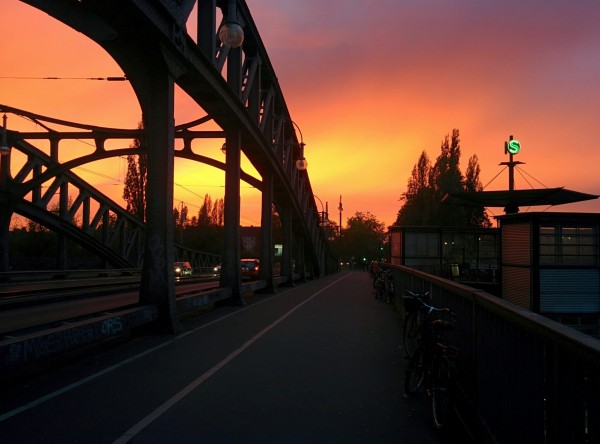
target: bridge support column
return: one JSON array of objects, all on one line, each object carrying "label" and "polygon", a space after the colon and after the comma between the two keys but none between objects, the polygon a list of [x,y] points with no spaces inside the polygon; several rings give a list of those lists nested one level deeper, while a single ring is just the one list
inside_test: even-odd
[{"label": "bridge support column", "polygon": [[304,237],[298,236],[296,239],[296,256],[295,271],[299,274],[299,278],[301,282],[306,282],[306,267],[305,260],[304,241]]},{"label": "bridge support column", "polygon": [[262,193],[261,220],[261,241],[260,274],[260,279],[265,280],[267,285],[263,292],[268,293],[275,293],[273,274],[273,184],[273,179],[271,174],[265,174],[262,179],[263,188]]},{"label": "bridge support column", "polygon": [[224,208],[224,237],[220,278],[220,286],[231,288],[231,294],[230,303],[243,306],[245,303],[242,297],[241,290],[240,263],[240,205],[241,137],[239,131],[234,131],[227,134],[226,143],[226,162]]},{"label": "bridge support column", "polygon": [[293,286],[294,284],[294,272],[292,264],[293,225],[292,214],[290,207],[283,207],[280,213],[282,226],[283,242],[282,260],[281,269],[281,275],[286,277],[287,279],[286,285]]},{"label": "bridge support column", "polygon": [[[9,240],[9,229],[12,216],[12,211],[9,204],[7,203],[0,206],[0,272],[6,272],[10,271]],[[0,190],[4,191],[8,188],[8,184],[10,173],[10,153],[0,156]]]},{"label": "bridge support column", "polygon": [[[64,233],[60,232],[57,235],[57,246],[56,269],[59,270],[66,270],[69,268],[67,250],[67,239]],[[67,219],[69,194],[68,193],[68,184],[65,183],[60,185],[59,216],[63,219]]]},{"label": "bridge support column", "polygon": [[4,205],[0,209],[0,272],[6,272],[10,271],[9,241],[9,228],[12,215],[12,211]]},{"label": "bridge support column", "polygon": [[[226,139],[226,159],[225,182],[224,211],[224,236],[220,282],[221,287],[229,287],[231,291],[231,297],[228,302],[237,305],[246,305],[241,293],[240,246],[240,191],[241,169],[241,132],[239,128],[228,128]],[[227,82],[233,91],[240,96],[242,80],[242,54],[240,48],[230,48],[227,60]]]},{"label": "bridge support column", "polygon": [[174,169],[174,81],[163,66],[157,63],[146,67],[142,75],[136,78],[142,111],[146,140],[142,142],[147,149],[147,177],[146,223],[147,233],[140,291],[140,303],[158,305],[160,329],[173,333],[181,330],[176,308],[173,264],[174,260],[173,205]]}]

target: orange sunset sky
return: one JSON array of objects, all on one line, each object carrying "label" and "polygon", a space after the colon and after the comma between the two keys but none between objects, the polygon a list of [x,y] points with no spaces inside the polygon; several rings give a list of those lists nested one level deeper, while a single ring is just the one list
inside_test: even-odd
[{"label": "orange sunset sky", "polygon": [[[343,223],[358,211],[370,212],[387,225],[394,223],[413,166],[424,149],[434,162],[444,137],[455,128],[460,129],[463,173],[470,155],[478,154],[484,186],[503,170],[499,163],[507,160],[502,146],[511,134],[522,142],[522,151],[515,159],[526,163],[521,168],[546,187],[562,187],[600,195],[598,134],[600,111],[600,8],[598,0],[302,0],[247,0],[249,6],[278,77],[291,115],[302,131],[313,190],[323,204],[328,203],[331,220],[339,222],[338,199],[343,195]],[[30,6],[15,0],[2,0],[3,29],[0,40],[3,64],[0,70],[0,103],[57,118],[101,126],[135,128],[141,116],[137,101],[128,83],[78,80],[72,78],[119,76],[124,73],[101,48],[84,36]],[[176,161],[175,207],[183,201],[195,214],[206,192],[214,198],[223,197],[223,174],[207,167]],[[120,200],[125,169],[124,158],[100,164],[91,164],[76,172],[116,200]],[[259,192],[242,184],[242,225],[260,225]],[[206,114],[183,94],[176,95],[176,125],[201,117]],[[600,200],[555,207],[552,211],[600,212]],[[223,160],[219,140],[201,146],[202,153]],[[542,187],[529,176],[516,174],[516,188]],[[34,125],[11,115],[8,128],[35,130]],[[506,170],[485,189],[506,189],[508,177]],[[87,148],[81,143],[68,148],[76,152]],[[502,214],[502,208],[490,208],[492,216]],[[39,80],[43,77],[60,77],[65,80]],[[528,211],[544,211],[547,207],[533,207]],[[194,36],[192,20],[187,31]]]}]

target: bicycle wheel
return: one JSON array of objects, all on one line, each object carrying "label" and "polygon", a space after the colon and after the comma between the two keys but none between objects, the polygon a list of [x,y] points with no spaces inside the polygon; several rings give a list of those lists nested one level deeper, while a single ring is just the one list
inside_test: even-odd
[{"label": "bicycle wheel", "polygon": [[392,283],[388,283],[388,285],[386,285],[385,294],[386,292],[386,301],[388,304],[392,304],[393,303],[394,295],[394,290],[393,285]]},{"label": "bicycle wheel", "polygon": [[376,298],[382,300],[386,299],[385,298],[385,289],[383,283],[384,282],[380,282],[377,287],[376,292]]},{"label": "bicycle wheel", "polygon": [[425,374],[422,349],[418,348],[415,352],[409,363],[408,367],[405,374],[405,393],[410,396],[418,392],[424,380]]},{"label": "bicycle wheel", "polygon": [[407,358],[412,358],[418,346],[418,333],[419,335],[418,317],[417,313],[408,314],[405,320],[403,330],[403,343],[405,351]]},{"label": "bicycle wheel", "polygon": [[432,365],[432,387],[431,394],[433,423],[435,428],[442,429],[446,423],[451,403],[450,385],[451,381],[450,370],[447,360],[443,356],[438,356],[434,358]]}]

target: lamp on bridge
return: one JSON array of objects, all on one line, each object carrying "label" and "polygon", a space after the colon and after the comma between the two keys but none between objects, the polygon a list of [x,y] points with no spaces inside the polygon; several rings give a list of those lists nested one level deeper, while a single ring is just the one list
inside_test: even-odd
[{"label": "lamp on bridge", "polygon": [[227,19],[221,26],[218,32],[219,38],[223,45],[229,46],[232,48],[237,48],[241,46],[244,40],[244,32],[237,19],[236,0],[229,0],[227,14]]},{"label": "lamp on bridge", "polygon": [[5,156],[9,154],[10,152],[10,146],[8,145],[7,138],[7,117],[5,113],[3,117],[2,139],[0,147],[0,155]]},{"label": "lamp on bridge", "polygon": [[238,23],[232,22],[225,22],[219,30],[219,38],[223,44],[229,46],[233,48],[237,48],[241,46],[244,40],[244,33],[242,27]]},{"label": "lamp on bridge", "polygon": [[301,171],[306,171],[308,164],[304,156],[304,150],[305,144],[303,141],[303,136],[301,131],[299,127],[295,122],[290,119],[291,123],[297,128],[300,135],[300,142],[298,145],[299,150],[298,153],[298,157],[295,164],[297,169]]},{"label": "lamp on bridge", "polygon": [[303,157],[302,157],[296,160],[296,168],[301,171],[303,171],[307,169],[308,164],[305,158]]}]

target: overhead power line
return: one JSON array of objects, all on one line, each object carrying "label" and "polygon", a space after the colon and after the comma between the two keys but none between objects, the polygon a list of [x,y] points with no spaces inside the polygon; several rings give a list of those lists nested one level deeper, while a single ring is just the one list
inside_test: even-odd
[{"label": "overhead power line", "polygon": [[0,79],[26,80],[85,80],[108,81],[127,81],[126,76],[120,76],[98,77],[58,77],[54,76],[42,77],[16,76],[0,76]]}]

